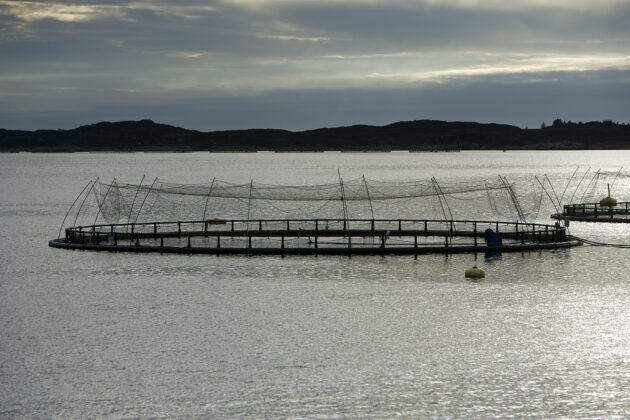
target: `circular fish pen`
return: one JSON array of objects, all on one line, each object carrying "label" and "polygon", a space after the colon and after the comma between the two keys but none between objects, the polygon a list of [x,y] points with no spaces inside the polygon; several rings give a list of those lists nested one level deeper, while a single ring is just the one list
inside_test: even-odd
[{"label": "circular fish pen", "polygon": [[[70,207],[60,229],[58,238],[49,242],[50,247],[101,251],[221,254],[404,254],[483,252],[509,252],[573,247],[581,243],[569,238],[564,226],[526,222],[527,216],[538,215],[543,191],[519,191],[515,184],[500,176],[493,182],[483,180],[440,184],[434,177],[427,181],[388,182],[368,180],[364,177],[346,182],[339,175],[338,182],[318,185],[286,186],[254,183],[236,184],[215,180],[207,184],[173,184],[155,180],[151,183],[127,184],[114,181],[107,183],[91,180]],[[498,213],[515,221],[487,218]],[[457,217],[460,212],[480,218]]]},{"label": "circular fish pen", "polygon": [[529,223],[459,220],[314,219],[258,220],[224,220],[215,219],[203,221],[186,221],[98,225],[73,227],[65,229],[65,237],[50,241],[51,247],[100,251],[148,252],[197,254],[373,254],[409,254],[481,252],[509,252],[545,249],[566,248],[579,245],[578,241],[568,240],[564,226]]}]

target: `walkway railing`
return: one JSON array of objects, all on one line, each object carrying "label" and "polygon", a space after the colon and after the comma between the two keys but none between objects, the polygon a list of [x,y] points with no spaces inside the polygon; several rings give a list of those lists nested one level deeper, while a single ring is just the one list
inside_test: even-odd
[{"label": "walkway railing", "polygon": [[571,218],[572,217],[609,218],[621,217],[626,218],[630,217],[630,202],[620,202],[613,206],[607,205],[603,205],[599,203],[584,203],[564,205],[562,216]]},{"label": "walkway railing", "polygon": [[86,244],[116,246],[127,245],[162,247],[174,246],[216,248],[227,247],[244,249],[261,248],[309,248],[332,247],[397,248],[404,247],[415,248],[422,247],[485,246],[484,237],[488,228],[501,236],[506,243],[517,244],[535,243],[539,244],[566,241],[566,230],[557,224],[551,225],[531,223],[469,220],[399,219],[261,219],[253,220],[237,219],[231,220],[212,219],[199,221],[173,221],[92,225],[67,228],[62,241],[67,244]]}]

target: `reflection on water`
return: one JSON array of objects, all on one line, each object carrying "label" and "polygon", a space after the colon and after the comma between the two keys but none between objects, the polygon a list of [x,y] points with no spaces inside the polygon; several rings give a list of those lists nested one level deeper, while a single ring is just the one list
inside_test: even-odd
[{"label": "reflection on water", "polygon": [[485,252],[484,255],[484,262],[487,264],[492,264],[492,263],[500,261],[502,258],[502,253],[500,252]]},{"label": "reflection on water", "polygon": [[[626,152],[542,153],[454,154],[320,154],[281,155],[145,154],[0,155],[3,199],[0,203],[0,332],[0,418],[75,418],[170,417],[213,418],[390,417],[471,418],[503,417],[574,418],[625,418],[630,406],[630,287],[628,250],[585,246],[566,250],[497,255],[302,257],[140,255],[61,251],[46,246],[75,196],[89,177],[113,175],[139,179],[145,173],[190,183],[222,173],[224,179],[328,181],[332,167],[380,179],[417,179],[427,174],[466,178],[467,174],[571,173],[577,164],[617,168],[629,157]],[[607,242],[628,242],[628,226],[571,224],[571,233]],[[487,274],[479,283],[464,279],[464,271],[475,264]],[[183,162],[190,171],[180,173]]]}]

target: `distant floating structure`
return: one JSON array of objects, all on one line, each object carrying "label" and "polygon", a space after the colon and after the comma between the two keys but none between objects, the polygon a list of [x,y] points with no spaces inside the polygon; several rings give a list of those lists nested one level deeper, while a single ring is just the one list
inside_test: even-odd
[{"label": "distant floating structure", "polygon": [[562,213],[553,214],[551,217],[555,219],[586,222],[613,223],[630,223],[630,202],[621,202],[612,204],[597,202],[593,203],[580,203],[564,205]]},{"label": "distant floating structure", "polygon": [[630,223],[630,202],[619,202],[611,196],[611,186],[609,182],[607,185],[607,195],[597,202],[576,203],[564,205],[561,213],[556,213],[551,216],[552,218],[568,221],[615,223]]}]

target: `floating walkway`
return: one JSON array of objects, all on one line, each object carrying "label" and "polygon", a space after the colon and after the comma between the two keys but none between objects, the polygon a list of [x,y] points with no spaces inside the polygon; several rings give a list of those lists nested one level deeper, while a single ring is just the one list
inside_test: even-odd
[{"label": "floating walkway", "polygon": [[630,223],[630,202],[620,202],[613,205],[603,205],[599,203],[584,203],[564,205],[562,213],[553,214],[551,217],[555,219],[590,222],[611,223]]},{"label": "floating walkway", "polygon": [[[536,250],[566,248],[581,245],[580,241],[569,239],[563,226],[531,223],[463,220],[357,219],[282,219],[236,220],[211,219],[199,221],[181,221],[109,224],[73,227],[65,229],[65,236],[49,241],[49,246],[57,248],[94,251],[190,254],[244,254],[307,255],[330,254],[344,255],[365,254],[440,254],[487,252],[519,252]],[[501,235],[502,245],[487,246],[484,238],[488,229],[495,235]]]}]

